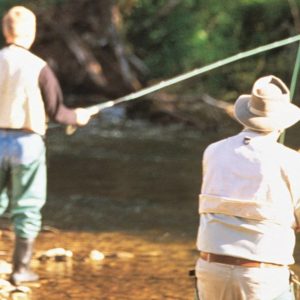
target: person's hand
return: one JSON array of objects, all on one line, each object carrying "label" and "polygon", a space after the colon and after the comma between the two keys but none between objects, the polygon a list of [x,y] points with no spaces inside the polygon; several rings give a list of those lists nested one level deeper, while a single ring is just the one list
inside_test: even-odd
[{"label": "person's hand", "polygon": [[93,115],[88,109],[82,108],[77,108],[75,109],[76,117],[76,121],[78,126],[82,126],[86,125],[89,121],[92,115]]}]

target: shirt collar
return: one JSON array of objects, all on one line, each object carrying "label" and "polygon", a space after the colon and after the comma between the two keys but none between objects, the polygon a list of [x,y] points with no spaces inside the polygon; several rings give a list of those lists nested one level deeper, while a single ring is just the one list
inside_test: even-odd
[{"label": "shirt collar", "polygon": [[250,142],[250,140],[258,141],[273,142],[277,142],[279,136],[277,132],[259,132],[251,130],[251,129],[246,128],[238,134],[243,138],[243,139],[248,138]]},{"label": "shirt collar", "polygon": [[28,49],[20,45],[13,43],[8,43],[4,46],[8,47],[13,46],[18,47],[23,49],[28,50]]}]

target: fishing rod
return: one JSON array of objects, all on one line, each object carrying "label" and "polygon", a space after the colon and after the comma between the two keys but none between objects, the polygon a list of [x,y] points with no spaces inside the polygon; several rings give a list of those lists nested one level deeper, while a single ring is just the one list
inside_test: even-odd
[{"label": "fishing rod", "polygon": [[[294,97],[296,86],[298,76],[300,67],[300,43],[299,43],[297,52],[296,59],[292,76],[290,87],[290,96],[291,102]],[[284,144],[286,133],[286,131],[283,131],[281,135],[280,134],[279,142],[283,144]]]},{"label": "fishing rod", "polygon": [[[230,57],[223,59],[203,67],[197,68],[193,70],[183,74],[177,76],[167,80],[162,81],[157,84],[140,90],[119,98],[102,103],[90,106],[85,109],[90,111],[91,115],[96,115],[101,111],[107,108],[112,107],[120,103],[131,101],[154,92],[196,76],[225,65],[242,59],[253,55],[290,44],[300,40],[300,35],[297,35],[293,37],[271,43],[266,45],[260,46],[254,49],[239,53]],[[73,134],[76,131],[77,127],[73,125],[68,125],[66,128],[66,134],[69,135]]]}]

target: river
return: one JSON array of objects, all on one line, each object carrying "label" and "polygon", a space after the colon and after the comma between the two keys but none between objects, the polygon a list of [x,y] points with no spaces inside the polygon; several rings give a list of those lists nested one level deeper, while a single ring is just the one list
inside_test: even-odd
[{"label": "river", "polygon": [[[221,126],[218,131],[205,132],[179,125],[161,126],[139,121],[128,121],[108,122],[103,118],[96,118],[86,127],[78,129],[74,135],[66,136],[62,128],[51,129],[48,133],[48,202],[43,210],[44,222],[43,231],[37,239],[33,267],[41,277],[39,286],[32,286],[31,300],[64,300],[69,299],[92,300],[164,300],[173,299],[188,300],[193,299],[194,289],[194,281],[187,273],[193,268],[198,255],[195,246],[195,242],[198,223],[198,196],[201,178],[201,158],[203,150],[208,144],[225,136],[237,132],[237,127]],[[53,248],[62,248],[72,251],[74,257],[61,261],[40,261],[37,254]],[[94,260],[89,257],[92,250],[96,250],[104,255],[104,259]],[[9,254],[12,238],[6,237],[5,248]],[[300,259],[300,250],[298,246],[295,257]],[[295,146],[300,145],[295,139],[290,139]],[[298,272],[298,264],[294,268]]]}]

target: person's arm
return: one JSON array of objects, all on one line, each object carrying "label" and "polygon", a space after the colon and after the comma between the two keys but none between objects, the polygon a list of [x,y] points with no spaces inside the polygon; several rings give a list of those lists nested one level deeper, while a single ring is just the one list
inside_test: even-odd
[{"label": "person's arm", "polygon": [[285,160],[286,163],[289,163],[287,171],[282,171],[283,178],[285,179],[288,188],[291,196],[291,200],[293,204],[294,210],[295,221],[294,228],[296,232],[300,232],[300,187],[299,183],[300,173],[300,157],[299,153],[292,151],[288,157]]},{"label": "person's arm", "polygon": [[39,81],[39,85],[44,103],[47,116],[53,121],[63,124],[72,125],[82,126],[87,124],[90,118],[90,114],[87,110],[82,108],[72,109],[65,106],[63,102],[63,96],[61,88],[59,83],[55,75],[51,69],[47,64],[40,72]]}]

